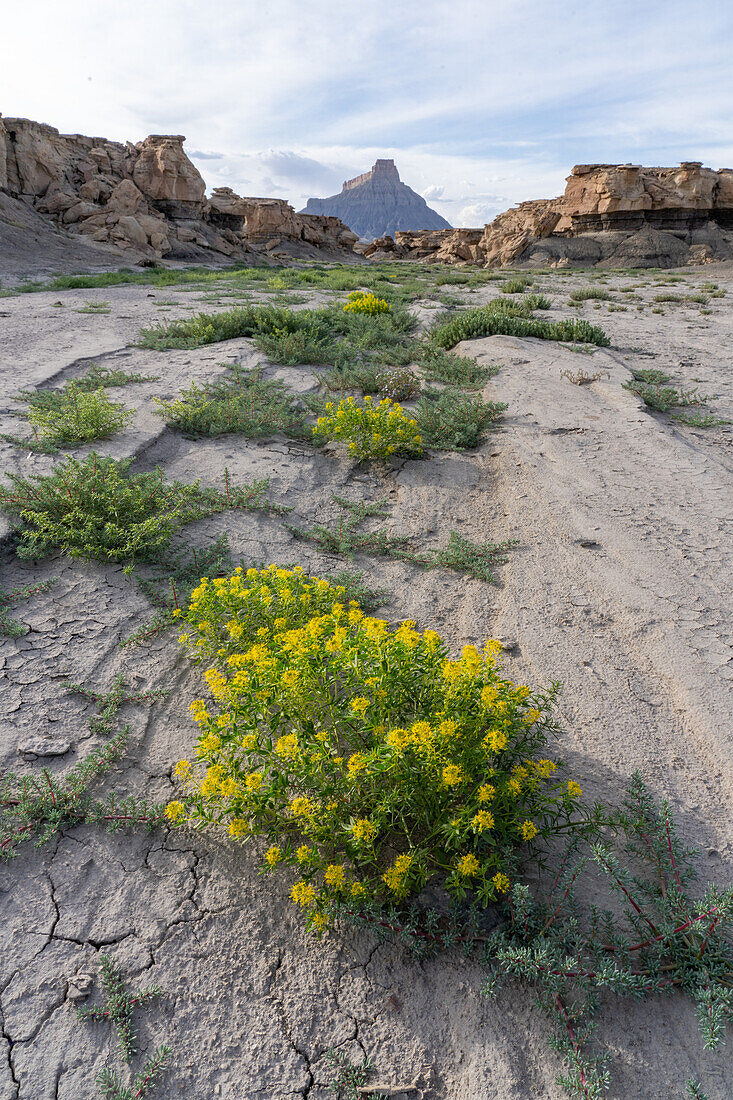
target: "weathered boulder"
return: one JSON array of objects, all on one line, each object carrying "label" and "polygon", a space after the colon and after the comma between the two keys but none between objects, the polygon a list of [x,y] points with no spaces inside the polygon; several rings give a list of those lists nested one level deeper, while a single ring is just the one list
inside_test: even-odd
[{"label": "weathered boulder", "polygon": [[202,215],[205,192],[205,181],[183,150],[184,137],[180,135],[151,135],[135,147],[138,152],[132,172],[132,178],[138,189],[162,211],[173,216]]},{"label": "weathered boulder", "polygon": [[125,215],[133,215],[143,209],[148,209],[144,196],[132,180],[125,179],[120,181],[110,194],[106,204],[109,211]]}]

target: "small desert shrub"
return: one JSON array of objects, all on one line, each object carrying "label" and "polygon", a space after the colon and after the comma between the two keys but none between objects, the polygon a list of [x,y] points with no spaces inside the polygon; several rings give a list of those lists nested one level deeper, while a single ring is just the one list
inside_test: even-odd
[{"label": "small desert shrub", "polygon": [[262,305],[247,305],[214,314],[199,313],[192,317],[167,323],[163,323],[141,330],[139,346],[160,350],[171,348],[190,349],[234,338],[295,331],[304,328],[307,318],[301,318],[297,311],[290,311],[281,307]]},{"label": "small desert shrub", "polygon": [[533,285],[534,280],[530,277],[526,276],[521,276],[511,279],[506,279],[499,288],[501,293],[506,294],[512,294],[523,293],[529,286]]},{"label": "small desert shrub", "polygon": [[565,320],[554,322],[526,317],[508,315],[481,307],[474,310],[467,310],[448,322],[432,330],[430,336],[438,347],[450,349],[463,340],[480,338],[497,334],[568,342],[591,343],[600,346],[609,346],[610,340],[601,329],[582,320]]},{"label": "small desert shrub", "polygon": [[490,641],[482,651],[468,645],[454,661],[438,633],[418,633],[410,621],[392,631],[385,621],[366,617],[356,603],[344,604],[344,591],[295,570],[272,567],[213,581],[204,580],[194,592],[181,639],[191,655],[208,666],[205,678],[215,700],[213,707],[197,699],[190,709],[201,730],[194,761],[181,760],[176,769],[185,793],[166,808],[170,821],[225,827],[232,837],[263,836],[268,843],[262,870],[288,873],[296,879],[290,893],[311,927],[321,930],[334,903],[346,902],[356,908],[414,897],[428,882],[439,882],[457,900],[470,895],[485,904],[509,891],[528,844],[549,839],[566,829],[577,811],[580,787],[558,777],[555,763],[542,757],[554,728],[550,713],[554,692],[535,692],[504,679],[495,662],[501,644]]},{"label": "small desert shrub", "polygon": [[608,373],[601,372],[587,373],[581,368],[574,372],[565,369],[561,373],[561,377],[566,379],[575,385],[580,386],[586,385],[598,381],[605,376],[608,377]]},{"label": "small desert shrub", "polygon": [[408,367],[396,367],[386,370],[381,374],[379,392],[381,398],[387,398],[396,402],[408,401],[420,391],[420,383],[417,377]]},{"label": "small desert shrub", "polygon": [[237,433],[253,438],[271,435],[278,432],[298,436],[304,436],[303,415],[295,406],[293,398],[281,381],[263,379],[260,369],[247,371],[235,364],[229,376],[200,387],[194,383],[174,401],[158,400],[159,411],[168,425],[190,436],[216,436],[228,433]]},{"label": "small desert shrub", "polygon": [[330,342],[322,337],[305,329],[290,331],[286,329],[277,329],[268,333],[262,333],[256,337],[257,346],[271,361],[286,365],[329,363],[330,359]]},{"label": "small desert shrub", "polygon": [[320,376],[322,382],[329,391],[358,390],[363,394],[378,394],[381,389],[385,372],[382,366],[365,357],[359,357],[356,361],[344,364],[327,372]]},{"label": "small desert shrub", "polygon": [[571,302],[583,302],[587,300],[598,300],[602,301],[612,299],[612,294],[606,290],[595,288],[581,288],[571,292],[569,297]]},{"label": "small desert shrub", "polygon": [[687,391],[679,390],[672,386],[668,386],[657,383],[648,383],[634,379],[623,384],[623,387],[639,396],[648,407],[661,412],[667,412],[672,409],[684,406],[697,406],[704,405],[709,399],[699,394],[697,388]]},{"label": "small desert shrub", "polygon": [[68,459],[47,476],[35,475],[28,479],[9,473],[11,487],[0,486],[0,509],[14,517],[19,536],[17,553],[20,558],[37,559],[58,550],[72,557],[112,562],[156,559],[169,545],[176,531],[195,520],[232,508],[264,508],[267,481],[259,481],[244,487],[230,487],[227,476],[226,492],[176,482],[166,483],[161,470],[133,475],[128,472],[132,459],[117,461],[92,453],[82,461]]},{"label": "small desert shrub", "polygon": [[46,391],[54,394],[54,400],[31,403],[27,416],[30,423],[42,438],[54,444],[69,445],[107,438],[126,425],[134,415],[134,410],[127,410],[123,404],[112,402],[103,389],[84,390],[71,381],[62,391]]},{"label": "small desert shrub", "polygon": [[351,312],[361,314],[372,315],[382,313],[386,313],[390,311],[390,306],[385,300],[377,297],[372,292],[364,293],[359,291],[355,291],[349,294],[347,303],[343,307],[344,312]]},{"label": "small desert shrub", "polygon": [[481,366],[472,358],[458,355],[437,346],[429,341],[420,344],[416,358],[417,364],[421,367],[426,379],[458,387],[463,386],[471,388],[477,388],[500,370],[498,366]]},{"label": "small desert shrub", "polygon": [[409,418],[401,407],[386,398],[375,405],[370,396],[365,396],[362,403],[358,403],[352,396],[335,406],[332,402],[326,403],[324,415],[319,417],[313,429],[314,442],[321,444],[330,440],[347,443],[349,453],[357,459],[386,458],[394,454],[422,454],[422,442],[415,419]]},{"label": "small desert shrub", "polygon": [[438,391],[427,391],[420,400],[414,412],[421,438],[427,447],[442,450],[458,450],[476,448],[482,441],[487,429],[496,424],[507,407],[504,403],[484,402],[480,397],[468,395],[452,389]]},{"label": "small desert shrub", "polygon": [[547,310],[551,308],[552,302],[547,296],[537,293],[525,294],[521,301],[530,311],[537,310]]}]

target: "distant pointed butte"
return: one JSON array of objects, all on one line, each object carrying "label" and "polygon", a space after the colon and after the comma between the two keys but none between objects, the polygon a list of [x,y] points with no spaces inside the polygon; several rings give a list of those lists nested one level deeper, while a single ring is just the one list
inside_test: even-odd
[{"label": "distant pointed butte", "polygon": [[393,159],[377,159],[371,170],[344,182],[341,193],[327,198],[310,198],[302,213],[336,216],[348,225],[361,239],[370,240],[387,235],[393,236],[396,231],[409,231],[451,229],[450,224],[427,204],[421,196],[400,180],[398,170]]}]

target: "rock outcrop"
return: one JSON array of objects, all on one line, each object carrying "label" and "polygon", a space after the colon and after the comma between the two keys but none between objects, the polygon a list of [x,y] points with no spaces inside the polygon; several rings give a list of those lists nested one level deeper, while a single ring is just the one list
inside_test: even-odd
[{"label": "rock outcrop", "polygon": [[381,245],[381,253],[412,259],[451,263],[473,263],[486,266],[521,265],[543,266],[596,265],[610,267],[680,266],[733,258],[733,169],[712,170],[697,162],[684,162],[677,168],[595,164],[574,166],[563,196],[557,199],[526,201],[498,216],[482,230],[458,229],[443,233],[396,233],[390,246]]},{"label": "rock outcrop", "polygon": [[352,255],[358,236],[336,218],[299,214],[283,199],[241,198],[228,188],[218,188],[207,200],[205,181],[184,151],[183,135],[152,135],[137,144],[112,142],[102,138],[60,134],[54,127],[24,119],[0,118],[0,190],[51,220],[64,233],[83,238],[91,245],[121,252],[137,259],[196,259],[255,256],[263,252],[273,256]]},{"label": "rock outcrop", "polygon": [[378,159],[370,171],[344,182],[341,193],[324,199],[310,198],[303,213],[334,216],[345,222],[364,240],[371,240],[393,234],[399,230],[443,230],[451,228],[448,222],[428,206],[423,198],[400,180],[399,173],[392,159]]}]

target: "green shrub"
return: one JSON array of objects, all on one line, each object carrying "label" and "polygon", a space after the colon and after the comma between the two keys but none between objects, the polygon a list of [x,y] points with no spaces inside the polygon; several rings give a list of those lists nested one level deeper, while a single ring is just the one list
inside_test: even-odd
[{"label": "green shrub", "polygon": [[303,413],[295,405],[293,396],[280,381],[263,379],[260,368],[247,371],[239,365],[233,365],[229,376],[199,387],[194,383],[174,401],[157,400],[160,414],[169,426],[193,437],[208,436],[236,433],[251,438],[267,436],[280,432],[302,438],[305,434]]},{"label": "green shrub", "polygon": [[265,305],[247,305],[213,314],[200,313],[188,318],[160,324],[141,330],[139,342],[140,346],[157,350],[172,348],[190,349],[230,339],[285,332],[295,332],[304,327],[305,321],[298,312],[275,306]]},{"label": "green shrub", "polygon": [[504,294],[512,294],[523,293],[529,286],[533,285],[534,280],[530,277],[526,276],[521,276],[514,278],[505,280],[499,288],[500,292]]},{"label": "green shrub", "polygon": [[672,386],[668,386],[657,383],[648,383],[634,379],[622,384],[624,388],[634,393],[642,399],[647,406],[661,412],[667,412],[671,409],[686,406],[704,405],[708,399],[698,393],[697,388],[687,391],[679,390]]},{"label": "green shrub", "polygon": [[325,926],[332,903],[346,901],[357,908],[413,897],[428,883],[440,883],[457,900],[471,896],[484,905],[509,891],[527,847],[562,834],[577,813],[580,787],[557,776],[555,763],[541,757],[554,726],[550,714],[553,692],[533,692],[502,677],[495,663],[500,643],[489,642],[482,652],[468,645],[454,662],[436,632],[418,633],[410,621],[392,631],[383,620],[366,618],[356,603],[345,605],[343,592],[302,572],[271,567],[212,582],[204,580],[193,594],[182,639],[192,656],[210,666],[204,676],[215,700],[213,708],[196,699],[190,710],[201,728],[194,762],[180,761],[175,771],[183,783],[183,800],[168,803],[169,821],[225,827],[233,838],[260,834],[269,842],[262,870],[288,873],[297,879],[290,894],[312,928]]},{"label": "green shrub", "polygon": [[480,386],[499,371],[499,366],[481,366],[474,359],[449,352],[428,340],[420,344],[416,356],[416,362],[421,368],[426,379],[458,387],[462,386],[473,388]]},{"label": "green shrub", "polygon": [[319,417],[313,429],[314,442],[321,444],[330,440],[347,443],[349,453],[357,459],[386,458],[394,454],[422,454],[422,444],[416,420],[408,417],[400,406],[385,398],[375,405],[370,396],[365,396],[360,405],[352,396],[335,406],[332,402],[326,403],[324,415]]},{"label": "green shrub", "polygon": [[30,423],[42,438],[54,444],[69,445],[108,438],[127,424],[134,415],[134,410],[127,410],[123,404],[111,402],[104,389],[84,390],[71,381],[62,391],[45,391],[54,394],[54,400],[43,400],[31,403],[27,416]]},{"label": "green shrub", "polygon": [[414,414],[424,446],[440,450],[459,450],[475,448],[480,445],[488,428],[496,424],[507,407],[506,404],[483,401],[480,397],[468,395],[456,390],[448,389],[440,391],[426,391],[418,403]]},{"label": "green shrub", "polygon": [[611,293],[603,289],[591,288],[583,288],[572,291],[569,297],[571,302],[583,302],[587,300],[609,300],[613,297]]},{"label": "green shrub", "polygon": [[589,343],[604,347],[610,345],[610,340],[601,329],[582,320],[564,320],[556,322],[507,315],[480,307],[460,314],[452,320],[431,330],[430,337],[438,347],[450,349],[463,340],[480,338],[495,335],[506,335],[568,342]]},{"label": "green shrub", "polygon": [[256,337],[255,341],[258,347],[271,361],[285,365],[329,363],[332,356],[330,341],[304,329],[293,331],[277,329],[270,333],[262,333]]},{"label": "green shrub", "polygon": [[147,473],[129,474],[132,458],[119,461],[93,453],[81,461],[69,458],[57,467],[51,475],[35,475],[27,479],[8,473],[12,487],[0,486],[0,508],[13,517],[19,537],[17,552],[20,558],[37,559],[59,550],[72,557],[112,562],[156,559],[169,545],[176,531],[195,520],[232,508],[267,508],[264,496],[268,481],[256,481],[251,486],[231,487],[227,476],[225,492],[177,482],[165,483],[161,469]]}]

